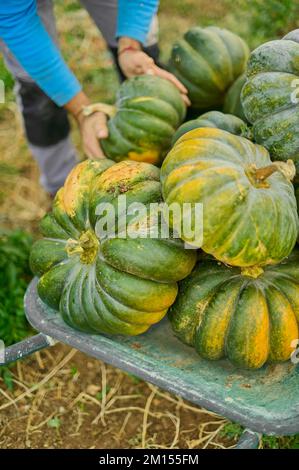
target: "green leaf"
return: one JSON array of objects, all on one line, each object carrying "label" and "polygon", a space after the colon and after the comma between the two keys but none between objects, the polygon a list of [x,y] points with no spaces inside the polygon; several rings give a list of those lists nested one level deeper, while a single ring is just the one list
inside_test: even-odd
[{"label": "green leaf", "polygon": [[78,372],[78,370],[76,366],[72,366],[71,369],[71,373],[72,377],[76,376],[76,375]]},{"label": "green leaf", "polygon": [[53,428],[59,429],[57,428],[59,428],[61,424],[61,420],[57,417],[55,417],[51,419],[47,422],[48,427]]},{"label": "green leaf", "polygon": [[[103,390],[99,392],[97,392],[95,396],[97,400],[102,401],[104,395],[104,391]],[[105,391],[105,395],[107,395],[111,389],[112,388],[108,385],[107,384]]]},{"label": "green leaf", "polygon": [[13,377],[8,367],[4,366],[2,367],[0,367],[0,376],[2,376],[4,382],[8,390],[12,391],[14,387],[13,378]]},{"label": "green leaf", "polygon": [[220,432],[220,435],[223,437],[230,439],[235,439],[235,440],[239,439],[243,432],[243,427],[238,424],[234,423],[227,423]]}]

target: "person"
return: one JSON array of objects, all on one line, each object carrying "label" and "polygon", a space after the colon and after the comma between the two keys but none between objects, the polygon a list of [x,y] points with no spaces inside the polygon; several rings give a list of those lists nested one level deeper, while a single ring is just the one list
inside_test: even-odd
[{"label": "person", "polygon": [[[7,0],[0,3],[0,48],[4,56],[5,62],[16,81],[15,89],[18,103],[22,113],[25,131],[30,150],[40,167],[41,183],[52,196],[63,184],[68,173],[77,162],[76,151],[70,140],[70,127],[68,117],[68,112],[74,116],[80,129],[84,153],[90,158],[104,158],[99,141],[109,136],[104,113],[96,112],[87,117],[81,112],[91,102],[73,73],[64,61],[59,49],[52,0]],[[148,0],[144,2],[136,0],[82,0],[82,4],[88,12],[105,39],[114,59],[121,80],[127,77],[148,73],[164,77],[176,85],[188,103],[187,90],[173,75],[163,69],[157,64],[159,52],[157,41],[157,18],[158,0]]]}]

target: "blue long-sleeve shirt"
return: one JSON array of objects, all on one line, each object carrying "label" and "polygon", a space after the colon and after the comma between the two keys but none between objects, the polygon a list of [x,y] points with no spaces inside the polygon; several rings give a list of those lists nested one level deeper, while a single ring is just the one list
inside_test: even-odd
[{"label": "blue long-sleeve shirt", "polygon": [[[36,0],[8,0],[0,2],[0,37],[5,43],[26,71],[39,86],[53,101],[62,106],[69,101],[80,91],[81,87],[75,76],[64,61],[62,55],[43,25],[37,12]],[[158,0],[119,0],[116,37],[127,36],[144,43],[152,19],[158,8]]]}]

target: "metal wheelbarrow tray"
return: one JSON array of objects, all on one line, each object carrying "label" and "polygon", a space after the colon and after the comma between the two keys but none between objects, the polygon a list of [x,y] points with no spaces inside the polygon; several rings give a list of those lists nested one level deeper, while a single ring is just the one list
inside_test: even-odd
[{"label": "metal wheelbarrow tray", "polygon": [[193,349],[181,343],[173,334],[167,319],[151,328],[147,333],[134,337],[99,335],[90,335],[76,331],[63,322],[59,315],[39,300],[36,289],[37,280],[34,279],[28,288],[25,299],[26,316],[33,327],[41,333],[35,337],[6,349],[6,362],[22,357],[51,344],[51,338],[71,346],[91,356],[137,376],[166,390],[242,425],[250,430],[239,447],[253,447],[257,445],[257,433],[281,435],[289,435],[299,433],[299,367],[291,363],[268,365],[257,371],[246,371],[236,368],[226,360],[211,362],[200,358]]}]

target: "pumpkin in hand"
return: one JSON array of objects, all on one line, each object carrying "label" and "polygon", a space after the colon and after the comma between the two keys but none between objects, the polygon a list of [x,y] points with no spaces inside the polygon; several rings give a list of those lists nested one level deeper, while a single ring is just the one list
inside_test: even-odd
[{"label": "pumpkin in hand", "polygon": [[262,268],[231,268],[208,257],[200,262],[189,277],[180,283],[177,299],[170,311],[169,316],[174,333],[184,342],[194,347],[201,356],[214,361],[226,357],[239,367],[260,369],[267,361],[276,362],[288,361],[296,346],[299,332],[299,251],[298,249],[280,264]]},{"label": "pumpkin in hand", "polygon": [[172,142],[173,146],[177,140],[188,131],[204,127],[214,128],[218,128],[229,132],[236,135],[246,135],[249,131],[244,121],[236,116],[231,114],[225,114],[221,112],[217,111],[211,111],[201,115],[196,119],[191,120],[184,123],[178,128],[173,137]]},{"label": "pumpkin in hand", "polygon": [[[161,176],[164,198],[168,205],[176,203],[183,209],[184,203],[190,203],[194,209],[196,203],[201,203],[203,208],[203,243],[196,245],[224,263],[236,266],[250,266],[258,264],[276,264],[290,254],[296,242],[299,227],[296,200],[293,186],[290,181],[296,172],[292,161],[272,163],[268,152],[265,148],[255,144],[246,139],[215,128],[201,128],[186,133],[176,143],[163,162]],[[191,244],[197,244],[197,233],[187,233],[182,222],[180,229],[182,239]],[[181,222],[178,218],[172,217],[169,222],[175,227]],[[191,226],[196,229],[194,210],[192,214]]]},{"label": "pumpkin in hand", "polygon": [[242,105],[247,119],[253,126],[254,140],[268,149],[273,159],[280,160],[294,159],[297,170],[297,176],[299,171],[299,109],[298,102],[299,96],[298,92],[299,74],[299,34],[290,33],[283,39],[268,42],[260,46],[252,52],[248,63],[247,74],[247,81],[242,90]]},{"label": "pumpkin in hand", "polygon": [[172,50],[170,61],[170,69],[186,87],[193,107],[200,110],[205,110],[222,107],[226,93],[230,87],[240,75],[242,75],[245,69],[249,54],[249,49],[245,42],[237,35],[227,30],[212,26],[204,28],[198,27],[194,27],[185,33],[184,37],[175,43]]},{"label": "pumpkin in hand", "polygon": [[101,140],[101,145],[106,157],[117,162],[126,159],[159,165],[170,147],[172,137],[175,131],[183,121],[186,113],[186,108],[182,98],[177,88],[167,80],[155,76],[143,75],[126,80],[119,89],[115,106],[111,106],[104,104],[96,104],[96,109],[101,110],[110,116],[108,123],[109,137]]},{"label": "pumpkin in hand", "polygon": [[[144,207],[161,201],[161,190],[158,169],[150,164],[126,161],[114,165],[106,159],[98,161],[87,160],[75,167],[69,175],[64,186],[56,195],[52,212],[45,216],[41,224],[44,238],[36,242],[32,249],[30,260],[32,270],[40,278],[38,284],[38,293],[43,302],[60,312],[64,320],[70,325],[82,331],[136,335],[142,333],[163,317],[175,299],[177,292],[177,281],[189,274],[195,263],[196,253],[185,249],[181,240],[170,238],[159,238],[159,230],[153,239],[149,237],[150,232],[156,229],[157,219],[148,217],[147,212],[137,219],[132,212],[124,219],[125,212],[119,201],[120,195],[126,195],[128,205],[132,203],[143,203]],[[116,232],[100,229],[97,224],[105,221],[103,228],[110,227],[109,220],[96,215],[97,209],[108,202],[114,207],[116,219]]]}]

